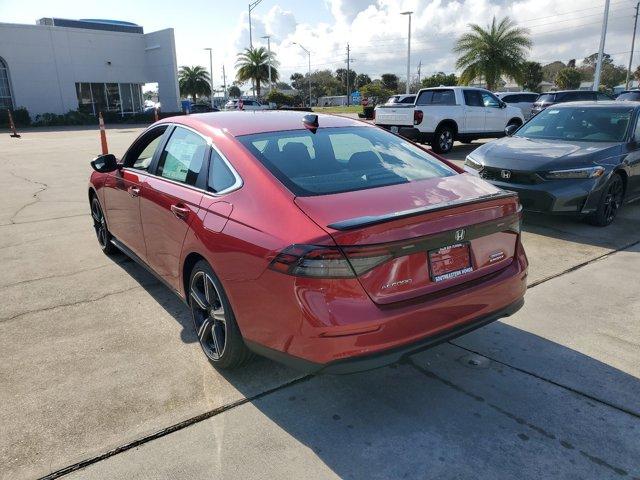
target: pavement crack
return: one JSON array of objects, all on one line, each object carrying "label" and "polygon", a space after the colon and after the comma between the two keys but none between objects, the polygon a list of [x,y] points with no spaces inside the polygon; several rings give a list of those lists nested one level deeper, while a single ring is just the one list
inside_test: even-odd
[{"label": "pavement crack", "polygon": [[26,177],[20,175],[8,169],[7,170],[8,173],[16,178],[23,180],[38,186],[38,190],[32,194],[33,200],[23,205],[11,216],[10,220],[10,224],[16,224],[15,220],[18,215],[26,208],[37,203],[41,200],[39,195],[50,187],[45,183],[30,179]]},{"label": "pavement crack", "polygon": [[142,284],[136,286],[111,292],[95,298],[67,303],[44,308],[31,310],[19,313],[9,317],[0,318],[0,324],[5,323],[20,317],[30,314],[35,313],[52,311],[56,309],[97,302],[105,298],[127,292],[133,290],[162,285],[158,282],[152,282],[154,283]]},{"label": "pavement crack", "polygon": [[62,468],[40,478],[40,480],[48,480],[58,478],[124,452],[183,429],[248,403],[253,402],[271,394],[287,388],[307,381],[315,377],[312,375],[305,375],[269,389],[252,396],[241,399],[205,412],[178,423],[162,429],[143,437],[93,457]]}]

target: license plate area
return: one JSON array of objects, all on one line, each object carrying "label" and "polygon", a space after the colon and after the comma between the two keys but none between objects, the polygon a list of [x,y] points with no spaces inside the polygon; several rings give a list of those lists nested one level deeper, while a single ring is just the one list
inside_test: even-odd
[{"label": "license plate area", "polygon": [[463,242],[439,248],[428,252],[428,267],[431,280],[436,283],[456,278],[472,272],[473,268],[471,260],[470,246],[470,242]]},{"label": "license plate area", "polygon": [[392,133],[396,133],[396,135],[399,131],[399,127],[397,126],[392,126],[391,125],[390,130]]}]

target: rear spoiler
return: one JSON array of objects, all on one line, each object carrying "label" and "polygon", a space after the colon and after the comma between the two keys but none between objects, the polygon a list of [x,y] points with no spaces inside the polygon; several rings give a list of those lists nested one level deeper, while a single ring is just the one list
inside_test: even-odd
[{"label": "rear spoiler", "polygon": [[366,216],[362,216],[335,222],[326,227],[336,230],[343,231],[366,227],[391,221],[419,215],[426,213],[434,212],[454,207],[484,202],[484,201],[517,197],[517,192],[501,191],[493,194],[483,195],[470,200],[455,200],[434,205],[380,215]]}]

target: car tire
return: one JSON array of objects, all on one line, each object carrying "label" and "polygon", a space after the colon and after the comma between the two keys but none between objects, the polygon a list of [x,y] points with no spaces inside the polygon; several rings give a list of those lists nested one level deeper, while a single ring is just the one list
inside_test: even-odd
[{"label": "car tire", "polygon": [[437,128],[435,133],[431,145],[432,149],[437,153],[446,153],[450,152],[453,146],[455,135],[454,129],[448,125],[444,125]]},{"label": "car tire", "polygon": [[507,124],[505,127],[505,129],[510,126],[513,125],[517,126],[518,127],[522,126],[522,122],[519,120],[515,119],[511,119]]},{"label": "car tire", "polygon": [[253,358],[252,352],[246,347],[227,296],[219,280],[208,263],[201,259],[194,266],[190,275],[188,297],[196,334],[203,351],[212,365],[216,368],[223,369],[232,369],[240,367]]},{"label": "car tire", "polygon": [[610,179],[604,187],[596,212],[592,215],[586,218],[591,225],[602,227],[610,225],[614,220],[623,202],[624,196],[624,183],[621,175],[616,173]]},{"label": "car tire", "polygon": [[117,252],[115,245],[111,242],[112,236],[109,232],[103,210],[96,195],[95,194],[91,196],[90,207],[93,224],[101,250],[107,255],[111,255]]}]

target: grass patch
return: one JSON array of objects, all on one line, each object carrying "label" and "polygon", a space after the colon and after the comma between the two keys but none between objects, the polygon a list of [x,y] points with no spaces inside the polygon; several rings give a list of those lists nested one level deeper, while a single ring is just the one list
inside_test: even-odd
[{"label": "grass patch", "polygon": [[363,113],[363,109],[361,105],[351,105],[349,106],[342,106],[320,107],[313,107],[313,112],[326,113]]}]

